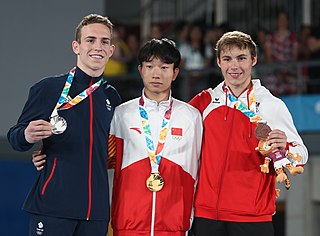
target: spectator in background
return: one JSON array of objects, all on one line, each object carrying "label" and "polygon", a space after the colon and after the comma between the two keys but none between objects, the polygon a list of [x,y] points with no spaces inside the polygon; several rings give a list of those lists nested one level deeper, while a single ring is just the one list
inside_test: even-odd
[{"label": "spectator in background", "polygon": [[[188,43],[190,28],[190,23],[189,23],[185,21],[181,21],[176,24],[173,34],[176,42],[176,46],[178,49],[187,47],[190,44]],[[174,96],[178,99],[184,100],[182,99],[185,98],[184,92],[185,93],[186,92],[184,88],[187,82],[186,75],[185,71],[181,71],[178,75],[178,79],[174,80],[172,84],[172,90],[173,96]],[[181,64],[181,68],[183,67]]]},{"label": "spectator in background", "polygon": [[126,39],[126,40],[128,48],[128,53],[130,58],[128,62],[128,65],[129,73],[136,73],[138,74],[137,70],[138,64],[137,56],[140,48],[140,44],[139,39],[137,35],[133,33],[129,33]]},{"label": "spectator in background", "polygon": [[[140,44],[139,39],[137,35],[133,33],[128,34],[128,35],[126,40],[128,48],[128,57],[130,57],[129,61],[128,62],[128,69],[129,77],[124,83],[122,87],[124,89],[124,93],[122,96],[123,101],[127,101],[131,99],[140,95],[140,92],[143,87],[143,84],[140,78],[140,77],[139,73],[137,69],[138,65],[138,61],[137,56],[140,48]],[[115,83],[120,83],[117,81],[115,81]],[[116,87],[119,88],[119,86]]]},{"label": "spectator in background", "polygon": [[[303,25],[300,26],[300,29],[298,35],[298,60],[300,62],[309,61],[310,59],[310,51],[309,46],[308,44],[311,32],[311,27],[312,26],[303,24]],[[304,84],[308,82],[309,66],[305,66],[301,67],[301,75],[303,76],[302,79]],[[303,86],[303,92],[306,92],[305,89]]]},{"label": "spectator in background", "polygon": [[268,34],[266,30],[262,28],[260,28],[256,34],[254,39],[257,45],[257,54],[259,62],[265,62],[265,52],[266,42],[267,36]]},{"label": "spectator in background", "polygon": [[[204,38],[205,50],[205,64],[206,68],[210,69],[210,72],[206,73],[204,77],[205,77],[206,83],[206,87],[214,87],[218,85],[222,80],[223,79],[219,70],[216,63],[216,58],[215,51],[212,49],[216,47],[215,46],[218,40],[224,33],[224,29],[221,27],[217,27],[211,26],[213,27],[208,27],[205,32]],[[216,79],[211,79],[214,78]]]},{"label": "spectator in background", "polygon": [[182,68],[188,71],[188,75],[190,80],[190,95],[192,96],[202,89],[206,88],[206,81],[203,74],[200,70],[205,69],[205,47],[203,39],[204,35],[203,30],[199,24],[195,24],[191,26],[190,31],[188,38],[188,43],[180,45],[179,49],[181,53],[182,59]]},{"label": "spectator in background", "polygon": [[[265,58],[266,62],[275,63],[274,65],[281,65],[284,66],[276,69],[275,77],[272,78],[274,71],[268,75],[269,83],[266,81],[265,86],[269,88],[276,96],[292,94],[295,94],[297,90],[297,74],[296,69],[285,64],[297,61],[298,55],[298,43],[297,38],[295,33],[289,30],[288,20],[288,16],[287,12],[282,11],[277,14],[277,29],[269,34],[266,41],[265,48]],[[270,86],[274,85],[274,87]]]},{"label": "spectator in background", "polygon": [[203,39],[205,46],[205,64],[208,68],[209,67],[216,65],[216,60],[215,53],[213,49],[215,46],[218,40],[224,33],[223,29],[222,29],[218,27],[210,26],[212,27],[207,27],[204,34],[204,39]]},{"label": "spectator in background", "polygon": [[128,72],[128,63],[131,58],[131,55],[130,55],[128,46],[126,42],[121,36],[123,33],[121,34],[119,30],[116,27],[113,32],[113,41],[112,41],[115,46],[116,50],[115,50],[112,58],[110,58],[108,63],[105,68],[104,73],[105,77],[112,76],[117,76],[126,75]]},{"label": "spectator in background", "polygon": [[182,59],[182,67],[187,70],[196,70],[203,69],[205,66],[205,58],[204,54],[205,48],[203,40],[203,30],[200,25],[195,24],[190,27],[190,30],[187,43],[180,45],[179,49],[181,53]]},{"label": "spectator in background", "polygon": [[311,32],[312,29],[310,25],[306,25],[304,24],[300,26],[300,28],[298,36],[298,42],[299,46],[298,55],[298,60],[301,61],[305,60],[309,60],[310,56],[310,52],[309,45],[308,45]]},{"label": "spectator in background", "polygon": [[[310,60],[320,61],[320,24],[319,26],[312,28],[311,34],[308,40],[308,44],[310,52]],[[317,66],[313,66],[309,67],[309,72],[308,70],[309,78],[307,88],[308,93],[312,93],[312,94],[316,93],[319,94],[320,92],[320,65],[315,65]]]},{"label": "spectator in background", "polygon": [[175,36],[176,46],[179,48],[184,47],[184,45],[188,44],[188,40],[190,28],[190,24],[188,22],[182,21],[176,25],[174,32]]},{"label": "spectator in background", "polygon": [[161,39],[163,34],[162,31],[161,26],[158,24],[155,23],[151,25],[150,29],[150,33],[149,38],[152,39]]}]

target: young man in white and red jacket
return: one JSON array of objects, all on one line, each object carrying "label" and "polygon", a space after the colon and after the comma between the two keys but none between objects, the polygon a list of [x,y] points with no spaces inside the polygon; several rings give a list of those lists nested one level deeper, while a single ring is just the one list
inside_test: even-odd
[{"label": "young man in white and red jacket", "polygon": [[190,105],[171,97],[171,84],[177,78],[181,57],[173,41],[166,39],[154,39],[149,41],[140,49],[138,57],[139,63],[138,68],[144,84],[144,88],[141,96],[118,106],[115,111],[111,124],[110,135],[116,139],[116,154],[111,217],[114,236],[168,236],[182,236],[187,234],[193,218],[193,202],[199,162],[202,136],[202,119],[199,111]]},{"label": "young man in white and red jacket", "polygon": [[259,79],[252,79],[251,74],[253,66],[257,63],[257,55],[256,46],[249,35],[238,31],[225,33],[216,44],[217,63],[225,80],[215,88],[205,90],[194,97],[189,103],[201,111],[204,129],[200,170],[195,199],[195,218],[193,226],[193,233],[197,236],[270,236],[275,234],[272,223],[272,216],[276,209],[275,203],[276,197],[275,170],[271,168],[268,174],[260,172],[260,166],[264,161],[264,157],[256,150],[259,140],[255,136],[254,132],[258,122],[266,122],[272,129],[268,137],[268,143],[274,148],[287,149],[292,153],[301,155],[302,159],[297,165],[304,165],[308,158],[308,152],[294,125],[293,120],[285,104],[279,99],[275,97],[264,87],[260,83]]}]

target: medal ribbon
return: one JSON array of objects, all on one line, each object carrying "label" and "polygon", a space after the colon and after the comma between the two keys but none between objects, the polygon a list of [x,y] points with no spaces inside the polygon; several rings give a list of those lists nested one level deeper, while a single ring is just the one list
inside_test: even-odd
[{"label": "medal ribbon", "polygon": [[157,173],[158,171],[158,167],[160,163],[162,156],[161,156],[165,143],[166,137],[168,130],[169,122],[171,117],[172,109],[172,105],[173,101],[171,101],[170,106],[170,107],[165,113],[162,121],[161,128],[161,129],[157,146],[156,150],[151,133],[151,131],[150,126],[148,120],[148,116],[147,112],[144,107],[144,100],[142,96],[139,101],[139,110],[142,122],[143,131],[145,136],[148,152],[148,156],[149,156],[152,169],[152,173]]},{"label": "medal ribbon", "polygon": [[256,111],[256,100],[252,87],[248,90],[248,95],[247,93],[248,98],[248,102],[249,108],[244,104],[235,96],[231,93],[229,89],[226,87],[227,92],[227,96],[229,100],[234,107],[240,111],[249,118],[251,122],[257,122],[263,120],[262,117],[258,116],[255,111]]},{"label": "medal ribbon", "polygon": [[[63,110],[68,109],[75,105],[76,105],[82,101],[95,91],[101,84],[103,80],[102,78],[98,81],[77,95],[77,96],[70,100],[68,97],[68,94],[74,77],[75,71],[76,68],[74,67],[69,73],[69,74],[64,87],[61,94],[56,106],[55,109]],[[66,102],[68,102],[62,106],[61,105]]]}]

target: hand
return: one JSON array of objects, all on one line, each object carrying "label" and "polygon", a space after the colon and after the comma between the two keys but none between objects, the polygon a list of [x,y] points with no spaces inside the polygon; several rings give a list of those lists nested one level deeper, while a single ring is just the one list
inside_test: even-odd
[{"label": "hand", "polygon": [[51,136],[52,134],[52,128],[50,123],[46,121],[42,120],[37,120],[35,121],[31,121],[28,125],[24,132],[26,141],[29,143],[35,143]]},{"label": "hand", "polygon": [[32,161],[34,165],[38,171],[42,170],[46,161],[46,155],[40,150],[36,150],[38,151],[34,151],[32,155]]},{"label": "hand", "polygon": [[273,148],[285,149],[287,144],[287,138],[286,133],[280,130],[276,129],[274,130],[273,130],[269,133],[267,141],[269,146],[270,144],[272,147]]}]

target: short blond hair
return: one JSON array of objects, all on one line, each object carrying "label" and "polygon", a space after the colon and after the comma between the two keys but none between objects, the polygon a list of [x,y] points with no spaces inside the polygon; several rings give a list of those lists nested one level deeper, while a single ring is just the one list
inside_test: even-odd
[{"label": "short blond hair", "polygon": [[257,47],[255,43],[252,39],[250,35],[247,34],[240,31],[232,31],[224,34],[221,37],[217,42],[215,50],[216,50],[216,54],[217,58],[220,58],[221,52],[229,48],[234,47],[234,46],[239,48],[240,49],[246,49],[248,48],[252,57],[256,57],[257,55]]}]

